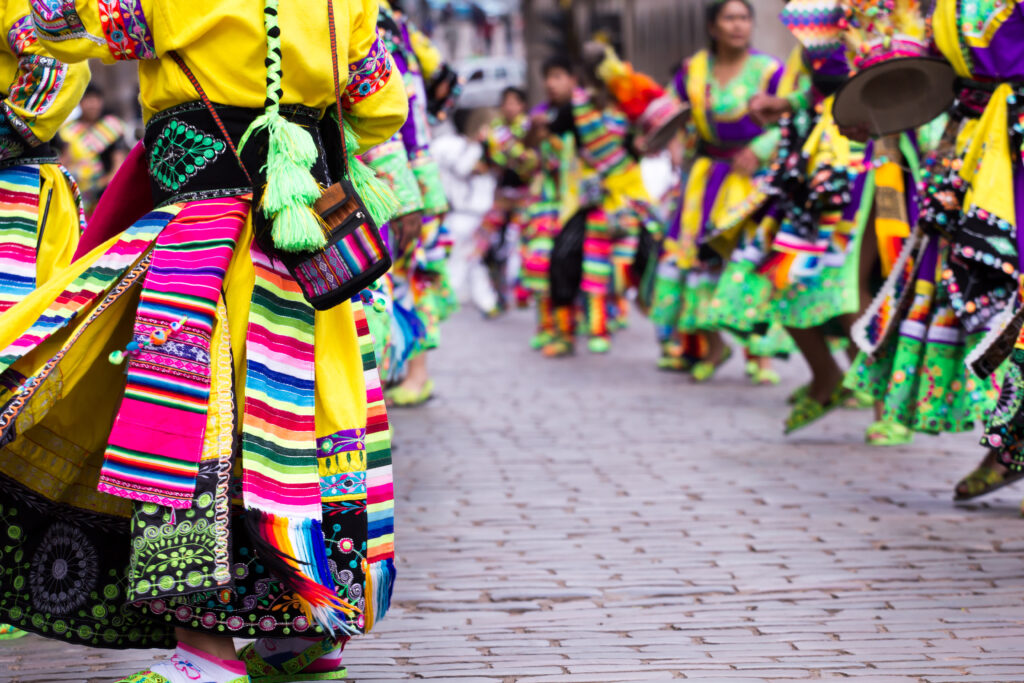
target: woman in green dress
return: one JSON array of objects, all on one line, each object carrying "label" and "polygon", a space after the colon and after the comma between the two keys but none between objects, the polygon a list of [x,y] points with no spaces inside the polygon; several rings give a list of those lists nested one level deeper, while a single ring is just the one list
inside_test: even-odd
[{"label": "woman in green dress", "polygon": [[[672,82],[672,90],[691,107],[690,139],[694,142],[694,152],[675,215],[667,233],[660,262],[653,317],[664,324],[665,318],[675,317],[675,337],[663,340],[663,355],[671,348],[682,348],[686,338],[699,332],[708,343],[703,359],[691,368],[695,381],[707,381],[732,354],[721,333],[726,330],[743,338],[753,365],[751,369],[757,383],[778,381],[768,359],[780,345],[773,338],[766,341],[763,335],[769,330],[766,302],[767,284],[744,259],[744,250],[756,246],[754,234],[728,234],[712,248],[706,243],[722,215],[753,192],[753,177],[765,170],[778,142],[778,129],[764,129],[751,118],[746,104],[756,93],[776,93],[783,71],[782,64],[773,57],[754,51],[750,46],[754,18],[752,7],[746,0],[713,1],[707,8],[707,26],[712,45],[684,62]],[[678,309],[668,316],[662,308]]]}]

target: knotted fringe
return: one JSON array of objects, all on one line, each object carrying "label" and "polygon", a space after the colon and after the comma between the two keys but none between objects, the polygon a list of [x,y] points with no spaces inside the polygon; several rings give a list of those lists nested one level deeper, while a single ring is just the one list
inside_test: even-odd
[{"label": "knotted fringe", "polygon": [[376,622],[384,618],[390,607],[396,574],[396,570],[393,559],[389,558],[371,564],[364,560],[363,569],[366,579],[366,609],[364,615],[366,623],[364,631],[368,632],[372,629]]},{"label": "knotted fringe", "polygon": [[283,94],[281,61],[280,28],[278,24],[278,0],[266,0],[264,11],[265,28],[267,33],[267,96],[265,113],[251,124],[242,138],[239,147],[244,148],[251,135],[263,130],[268,133],[268,154],[264,168],[267,180],[261,207],[265,216],[272,224],[272,237],[276,248],[286,252],[306,252],[322,249],[327,243],[324,225],[312,207],[322,194],[322,189],[312,174],[312,169],[320,154],[310,133],[297,124],[286,119],[280,114],[280,100]]},{"label": "knotted fringe", "polygon": [[378,177],[376,173],[355,154],[357,147],[357,140],[354,131],[344,126],[345,146],[351,183],[367,209],[377,226],[382,226],[393,218],[399,207],[399,201],[390,187]]},{"label": "knotted fringe", "polygon": [[330,573],[321,522],[314,519],[290,520],[249,507],[245,514],[246,525],[257,556],[280,581],[300,598],[301,608],[310,621],[321,626],[333,635],[338,631],[347,634],[350,630],[349,624],[360,611],[358,607],[342,599],[334,588],[335,582]]}]

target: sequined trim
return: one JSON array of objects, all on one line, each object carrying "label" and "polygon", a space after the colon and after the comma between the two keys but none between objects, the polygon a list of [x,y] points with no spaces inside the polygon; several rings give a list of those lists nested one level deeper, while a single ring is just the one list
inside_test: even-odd
[{"label": "sequined trim", "polygon": [[167,192],[177,192],[206,167],[212,164],[224,151],[227,147],[223,140],[202,131],[180,120],[172,119],[162,130],[155,142],[150,157],[150,172],[154,180]]}]

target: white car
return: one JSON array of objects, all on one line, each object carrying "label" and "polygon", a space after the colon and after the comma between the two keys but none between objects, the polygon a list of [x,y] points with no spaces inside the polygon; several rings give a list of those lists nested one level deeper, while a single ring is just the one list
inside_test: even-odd
[{"label": "white car", "polygon": [[479,57],[462,61],[456,64],[455,68],[462,81],[462,92],[456,106],[461,109],[470,109],[496,107],[500,105],[501,95],[506,88],[511,87],[526,88],[526,66],[525,61],[511,57]]}]

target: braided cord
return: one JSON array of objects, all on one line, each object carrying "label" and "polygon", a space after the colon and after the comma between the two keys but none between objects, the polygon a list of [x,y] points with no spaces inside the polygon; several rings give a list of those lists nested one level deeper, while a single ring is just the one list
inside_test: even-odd
[{"label": "braided cord", "polygon": [[264,13],[264,21],[267,38],[267,89],[265,106],[267,110],[275,112],[279,110],[281,100],[283,96],[281,34],[278,11],[279,0],[265,0]]}]

